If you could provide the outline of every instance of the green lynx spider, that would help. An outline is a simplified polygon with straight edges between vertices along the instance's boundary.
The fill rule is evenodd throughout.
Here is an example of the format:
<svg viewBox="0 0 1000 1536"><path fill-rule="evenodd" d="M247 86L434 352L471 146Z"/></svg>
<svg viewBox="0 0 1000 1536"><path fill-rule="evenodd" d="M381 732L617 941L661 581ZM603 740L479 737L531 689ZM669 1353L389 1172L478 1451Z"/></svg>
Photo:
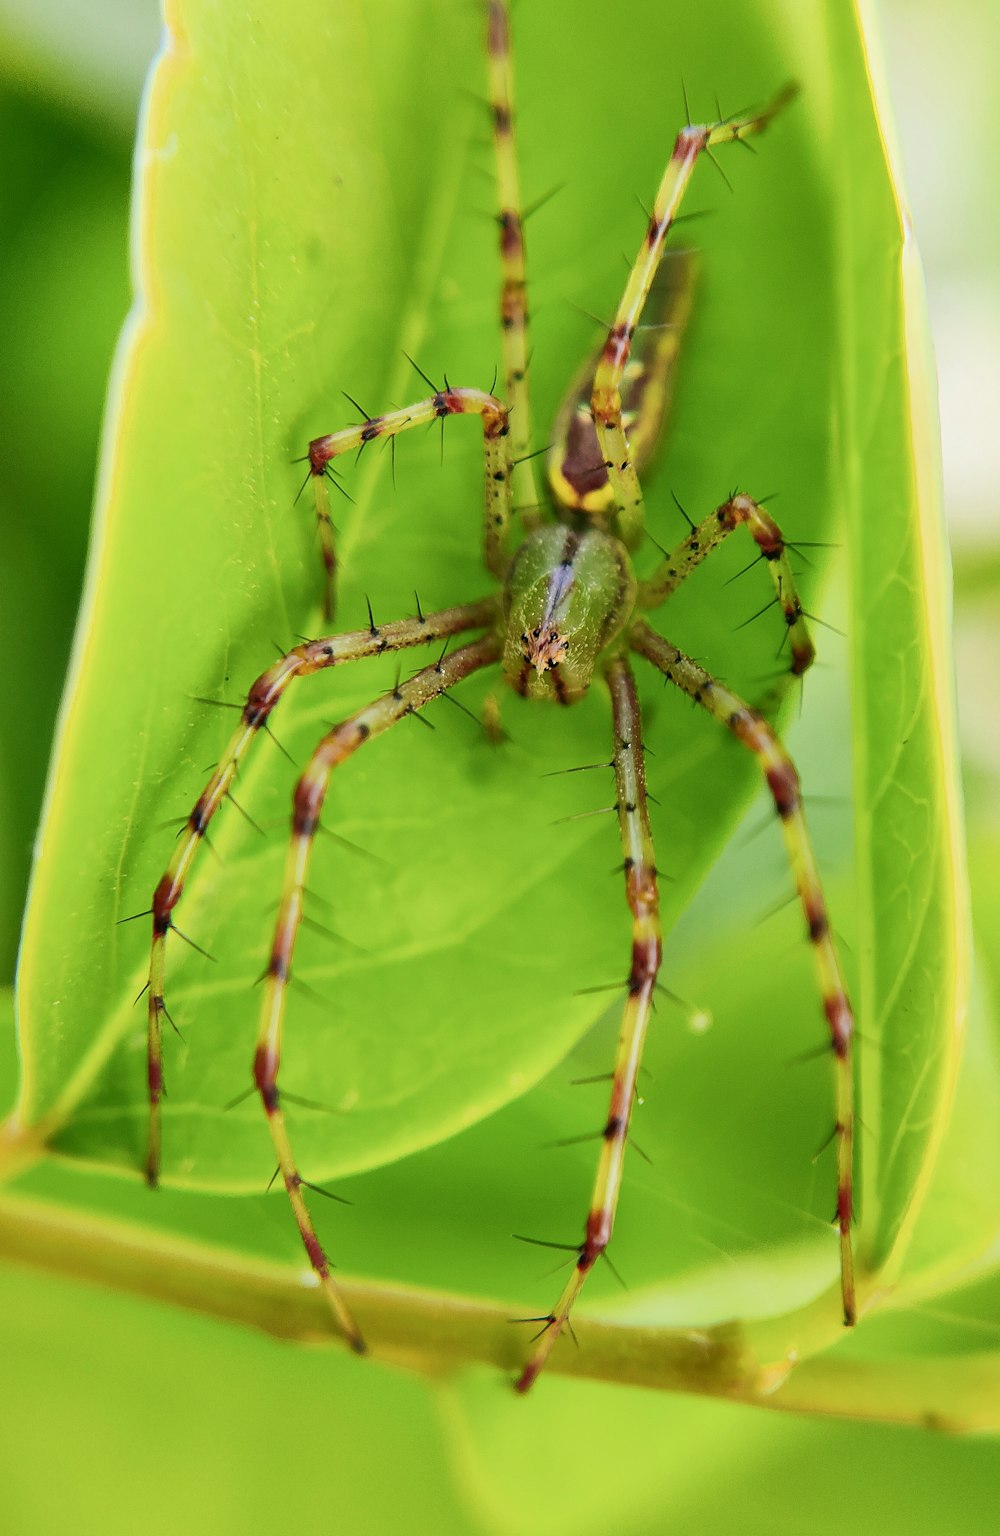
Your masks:
<svg viewBox="0 0 1000 1536"><path fill-rule="evenodd" d="M560 1337L587 1276L610 1243L637 1080L662 950L656 867L648 817L641 716L629 653L643 657L756 754L779 816L815 959L835 1067L837 1210L845 1323L855 1318L852 1242L853 1020L804 817L795 768L766 719L655 631L647 618L732 531L745 524L769 569L788 630L792 675L802 675L814 659L781 532L769 515L746 494L732 494L640 583L629 558L644 530L640 474L661 434L676 349L690 300L690 257L675 254L662 262L665 242L698 156L765 129L788 93L760 111L680 130L658 189L647 229L607 338L573 382L555 425L546 465L552 509L539 515L529 397L526 273L513 121L509 27L505 0L487 0L488 74L500 212L501 312L506 403L480 390L448 387L419 402L312 441L307 455L326 573L326 612L332 615L336 557L327 486L333 460L364 445L452 415L480 417L485 457L485 564L500 588L495 595L430 614L300 644L250 687L238 728L190 815L152 901L152 945L148 992L149 1184L159 1176L166 938L198 848L249 747L294 679L350 660L479 633L328 731L297 783L282 895L266 972L253 1075L302 1240L341 1333L357 1352L366 1347L316 1235L283 1115L278 1079L284 1009L314 838L332 771L364 743L482 668L499 665L509 684L525 697L570 705L599 677L610 694L617 810L633 936L628 985L593 1195L573 1271L536 1337L515 1386L528 1390ZM640 344L635 332L648 300L657 321ZM507 549L515 520L524 534L513 554Z"/></svg>

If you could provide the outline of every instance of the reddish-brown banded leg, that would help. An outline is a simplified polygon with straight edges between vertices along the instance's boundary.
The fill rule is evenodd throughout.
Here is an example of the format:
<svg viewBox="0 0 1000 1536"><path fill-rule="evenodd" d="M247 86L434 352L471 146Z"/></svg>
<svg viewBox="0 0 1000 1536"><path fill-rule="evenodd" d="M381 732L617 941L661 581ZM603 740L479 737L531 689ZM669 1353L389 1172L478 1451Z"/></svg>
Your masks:
<svg viewBox="0 0 1000 1536"><path fill-rule="evenodd" d="M158 1182L160 1162L160 1103L163 1091L162 1024L166 1009L164 998L166 938L199 845L211 821L230 790L243 757L288 687L296 678L364 657L413 647L493 624L499 609L499 599L493 597L458 606L419 618L311 641L296 647L258 678L249 691L238 728L230 740L219 763L190 814L168 866L152 897L152 941L148 987L148 1084L150 1111L146 1177L151 1186Z"/></svg>
<svg viewBox="0 0 1000 1536"><path fill-rule="evenodd" d="M680 249L665 252L647 299L643 324L638 331L621 382L623 424L636 471L640 476L662 441L671 403L684 332L691 313L697 267L697 252ZM546 458L547 476L552 497L558 506L604 516L615 512L616 500L591 414L591 397L598 350L582 364L566 393L552 427Z"/></svg>
<svg viewBox="0 0 1000 1536"><path fill-rule="evenodd" d="M778 812L819 975L824 1014L830 1033L835 1069L837 1169L837 1222L839 1230L842 1298L845 1324L852 1325L856 1319L852 1234L854 1109L853 1052L854 1019L829 921L820 878L805 819L795 767L776 734L763 716L639 619L630 630L631 646L661 671L663 675L703 707L758 758Z"/></svg>
<svg viewBox="0 0 1000 1536"><path fill-rule="evenodd" d="M280 1169L312 1268L319 1278L336 1320L354 1349L363 1349L362 1338L330 1274L328 1261L314 1229L303 1193L303 1181L294 1160L280 1103L278 1081L284 1009L295 944L303 910L305 883L312 848L331 773L362 745L481 668L499 659L500 639L492 633L425 668L387 694L335 727L321 741L296 787L290 842L279 911L267 971L253 1074L267 1117Z"/></svg>
<svg viewBox="0 0 1000 1536"><path fill-rule="evenodd" d="M665 241L700 153L760 132L790 97L787 90L763 110L708 125L688 125L680 131L656 196L646 236L632 269L614 321L595 370L591 407L618 513L618 532L627 544L634 545L643 526L643 500L638 474L623 425L621 389L635 333L664 249Z"/></svg>
<svg viewBox="0 0 1000 1536"><path fill-rule="evenodd" d="M447 388L429 398L311 441L308 452L316 513L326 574L325 609L328 620L333 610L336 559L326 480L332 460L346 453L357 453L373 440L393 438L406 431L452 416L477 415L481 419L484 442L485 478L484 513L484 557L487 568L502 582L510 563L506 550L511 514L511 462L508 409L492 395L475 389Z"/></svg>
<svg viewBox="0 0 1000 1536"><path fill-rule="evenodd" d="M637 606L648 609L658 606L668 599L699 564L741 524L748 528L768 566L789 634L793 676L801 676L815 659L815 649L806 626L781 531L771 516L746 494L735 494L693 530L678 548L669 554L649 578L640 584Z"/></svg>
<svg viewBox="0 0 1000 1536"><path fill-rule="evenodd" d="M631 667L625 657L615 656L604 667L612 702L617 808L623 850L627 901L632 914L633 936L628 991L617 1048L609 1110L584 1238L574 1269L515 1387L525 1393L539 1374L565 1325L588 1275L610 1242L621 1183L625 1151L636 1084L662 951L655 859L648 817L640 706Z"/></svg>
<svg viewBox="0 0 1000 1536"><path fill-rule="evenodd" d="M488 83L493 120L502 280L500 308L506 396L511 415L513 471L513 507L516 512L540 505L534 470L528 373L529 329L524 239L514 125L513 78L508 10L504 0L486 0L487 18Z"/></svg>

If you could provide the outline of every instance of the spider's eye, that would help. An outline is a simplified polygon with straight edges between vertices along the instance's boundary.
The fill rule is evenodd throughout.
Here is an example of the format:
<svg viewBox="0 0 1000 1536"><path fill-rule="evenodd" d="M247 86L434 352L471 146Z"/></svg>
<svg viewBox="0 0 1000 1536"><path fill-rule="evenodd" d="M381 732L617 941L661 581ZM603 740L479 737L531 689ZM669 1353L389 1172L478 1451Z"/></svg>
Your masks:
<svg viewBox="0 0 1000 1536"><path fill-rule="evenodd" d="M540 627L536 627L532 633L534 638L537 639L540 637Z"/></svg>

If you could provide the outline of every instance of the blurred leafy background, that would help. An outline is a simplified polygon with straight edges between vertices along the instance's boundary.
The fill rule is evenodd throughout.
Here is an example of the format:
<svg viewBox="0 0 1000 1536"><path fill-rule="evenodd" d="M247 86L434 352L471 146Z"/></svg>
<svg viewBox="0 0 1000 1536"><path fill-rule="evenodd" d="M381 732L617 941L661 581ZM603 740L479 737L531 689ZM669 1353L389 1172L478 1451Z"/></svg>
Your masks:
<svg viewBox="0 0 1000 1536"><path fill-rule="evenodd" d="M133 1529L249 1531L325 1518L350 1531L484 1529L677 1531L770 1530L992 1529L997 1456L992 1443L958 1442L885 1428L791 1419L723 1406L552 1381L546 1407L498 1411L493 1381L482 1381L482 1411L495 1457L487 1476L464 1437L476 1388L463 1409L421 1381L329 1354L312 1354L129 1298L77 1288L65 1280L7 1271L1 1277L6 1415L0 1455L0 1517L9 1531ZM0 231L0 493L3 654L32 675L0 744L0 952L4 978L11 976L32 837L80 587L106 372L129 297L126 253L131 140L142 77L159 38L155 6L131 0L90 4L0 2L0 141L4 146ZM1000 47L1000 14L961 0L945 9L930 0L882 0L886 61L897 104L914 213L924 252L941 373L947 498L955 546L961 708L975 903L981 933L993 934L1000 905L1000 726L990 701L1000 655L1000 540L992 497L1000 478L1000 443L987 405L997 398L1000 349L1000 212L991 191L988 150L1000 125L989 72ZM526 1501L513 1526L503 1492L514 1487Z"/></svg>

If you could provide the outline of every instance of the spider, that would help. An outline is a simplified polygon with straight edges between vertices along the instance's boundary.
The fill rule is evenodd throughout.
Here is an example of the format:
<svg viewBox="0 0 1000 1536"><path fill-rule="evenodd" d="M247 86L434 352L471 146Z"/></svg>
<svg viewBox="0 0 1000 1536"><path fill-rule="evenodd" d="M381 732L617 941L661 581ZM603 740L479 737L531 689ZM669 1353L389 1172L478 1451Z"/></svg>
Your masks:
<svg viewBox="0 0 1000 1536"><path fill-rule="evenodd" d="M596 685L610 700L616 812L632 938L627 990L593 1190L571 1275L540 1325L515 1386L529 1390L564 1330L588 1276L611 1242L642 1052L663 956L657 871L649 818L642 717L632 658L649 664L757 757L780 820L816 963L835 1070L837 1205L844 1321L856 1318L852 1242L853 1020L806 825L794 765L766 718L660 634L651 617L728 535L745 526L770 574L787 630L791 677L802 677L814 656L781 530L762 504L743 492L731 493L640 581L631 558L646 529L640 476L662 435L679 341L690 306L694 265L692 254L664 250L697 159L760 133L790 98L788 89L762 109L680 129L655 197L645 234L610 328L597 354L585 360L567 391L546 451L547 506L537 490L529 380L529 328L524 235L515 144L509 20L504 0L486 0L487 57L499 207L504 393L428 383L428 397L311 441L306 455L325 572L325 613L333 620L338 550L328 497L337 459L416 428L462 414L479 418L484 460L484 561L496 588L485 598L390 622L302 642L261 675L248 691L238 727L192 810L152 899L152 942L148 986L148 1183L157 1184L160 1167L163 1021L168 1019L165 945L196 854L250 747L294 679L354 660L438 642L444 645L437 658L331 728L317 745L297 784L279 908L266 968L253 1076L301 1239L340 1332L359 1353L365 1343L317 1236L286 1122L279 1080L283 1024L294 955L307 900L310 861L331 774L365 744L476 673L493 667L522 698L569 708Z"/></svg>

